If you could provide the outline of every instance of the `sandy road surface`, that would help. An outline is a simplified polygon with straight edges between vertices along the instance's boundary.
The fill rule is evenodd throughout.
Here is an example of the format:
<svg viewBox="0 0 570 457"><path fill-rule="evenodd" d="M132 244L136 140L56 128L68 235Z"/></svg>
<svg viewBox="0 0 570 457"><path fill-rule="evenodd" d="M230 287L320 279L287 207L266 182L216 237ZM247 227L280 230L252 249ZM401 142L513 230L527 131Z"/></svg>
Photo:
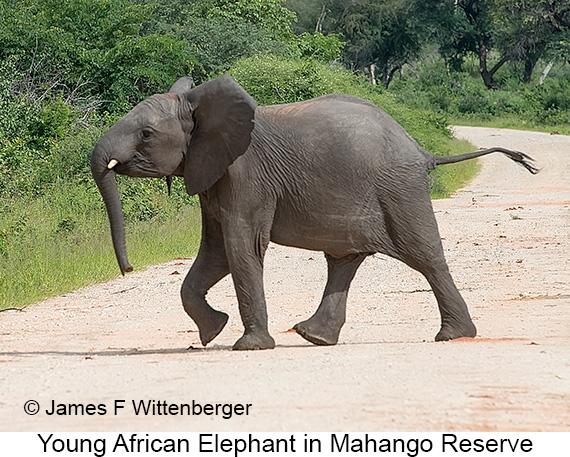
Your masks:
<svg viewBox="0 0 570 457"><path fill-rule="evenodd" d="M535 177L500 154L481 159L483 170L471 184L451 199L433 202L452 274L467 302L479 331L477 339L444 343L432 341L440 326L435 300L424 278L404 265L381 256L370 257L360 269L349 294L348 319L337 347L315 347L287 329L311 314L317 305L326 279L323 254L271 246L266 259L266 291L271 331L278 345L274 351L235 353L229 349L242 332L231 282L227 278L209 293L209 302L230 314L230 323L209 348L201 349L195 327L180 308L179 286L192 260L179 260L34 305L21 312L0 312L0 431L52 430L317 431L458 430L561 431L570 429L570 137L487 129L458 128L456 132L478 146L505 146L532 154L543 171ZM131 400L154 400L172 403L251 403L249 414L226 419L218 416L136 416L130 407ZM50 416L46 412L52 402L106 405L107 415ZM23 405L32 398L42 406L36 416L25 415ZM126 409L113 416L113 401L126 400Z"/></svg>

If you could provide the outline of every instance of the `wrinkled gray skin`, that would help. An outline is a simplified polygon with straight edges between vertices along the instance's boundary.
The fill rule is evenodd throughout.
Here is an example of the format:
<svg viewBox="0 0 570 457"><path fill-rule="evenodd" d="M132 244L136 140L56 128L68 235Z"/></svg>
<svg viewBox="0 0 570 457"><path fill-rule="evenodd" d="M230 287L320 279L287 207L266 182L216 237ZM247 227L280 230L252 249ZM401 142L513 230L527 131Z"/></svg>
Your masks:
<svg viewBox="0 0 570 457"><path fill-rule="evenodd" d="M476 332L465 303L453 282L446 263L429 195L426 171L439 165L499 151L536 173L523 154L497 148L450 158L434 157L421 148L390 116L366 101L346 95L330 95L299 103L261 107L229 77L225 76L192 88L191 78L180 79L167 94L155 95L142 102L113 126L98 142L92 154L92 172L107 207L115 250L122 273L133 270L126 257L123 214L113 172L135 177L184 177L188 194L199 194L202 214L202 239L198 255L182 286L181 294L184 309L197 325L204 345L214 339L227 323L228 315L211 308L204 298L208 290L228 274L232 274L245 332L233 349L272 349L276 343L269 333L262 275L264 255L269 242L324 252L328 263L328 280L320 306L312 317L294 327L301 336L315 344L330 345L337 343L344 322L348 288L359 266L368 255L380 253L399 259L427 277L437 299L442 321L436 341L475 336Z"/></svg>

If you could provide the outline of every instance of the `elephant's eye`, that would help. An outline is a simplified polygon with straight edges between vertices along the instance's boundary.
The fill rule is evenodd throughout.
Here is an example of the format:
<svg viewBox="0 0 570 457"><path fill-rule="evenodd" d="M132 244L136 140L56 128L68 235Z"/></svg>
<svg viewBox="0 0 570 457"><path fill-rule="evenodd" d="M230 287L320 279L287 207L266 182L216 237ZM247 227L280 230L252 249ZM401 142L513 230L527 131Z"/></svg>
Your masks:
<svg viewBox="0 0 570 457"><path fill-rule="evenodd" d="M148 129L143 129L141 132L141 137L143 141L147 141L151 138L153 133L152 130Z"/></svg>

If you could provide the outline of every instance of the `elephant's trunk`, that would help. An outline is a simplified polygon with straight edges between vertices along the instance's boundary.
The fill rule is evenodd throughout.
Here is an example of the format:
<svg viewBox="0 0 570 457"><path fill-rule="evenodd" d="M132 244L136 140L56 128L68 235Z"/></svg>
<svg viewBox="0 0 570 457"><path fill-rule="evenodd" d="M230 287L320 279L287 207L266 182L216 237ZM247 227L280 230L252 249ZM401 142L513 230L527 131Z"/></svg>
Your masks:
<svg viewBox="0 0 570 457"><path fill-rule="evenodd" d="M106 207L110 224L113 244L117 260L122 274L132 271L133 269L128 260L126 251L125 238L125 225L122 207L113 171L108 169L109 157L101 146L97 145L92 153L91 162L91 168L92 174L102 196Z"/></svg>

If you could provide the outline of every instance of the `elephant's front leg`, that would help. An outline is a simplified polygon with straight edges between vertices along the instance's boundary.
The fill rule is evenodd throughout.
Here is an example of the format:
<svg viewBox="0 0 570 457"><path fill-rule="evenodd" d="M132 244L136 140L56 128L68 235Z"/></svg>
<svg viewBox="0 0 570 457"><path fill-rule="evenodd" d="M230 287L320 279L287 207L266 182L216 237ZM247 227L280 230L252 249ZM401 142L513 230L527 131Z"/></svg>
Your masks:
<svg viewBox="0 0 570 457"><path fill-rule="evenodd" d="M233 349L240 350L271 349L275 347L275 341L270 335L268 329L268 319L263 284L263 262L269 239L269 235L258 228L240 227L238 223L225 238L227 255L239 305L240 314L245 330L243 336L234 344Z"/></svg>
<svg viewBox="0 0 570 457"><path fill-rule="evenodd" d="M198 327L201 341L204 346L214 339L221 331L227 323L228 315L214 309L206 302L205 297L208 290L230 272L224 246L223 237L220 225L202 212L202 238L199 253L183 283L181 291L181 297L185 311L194 321Z"/></svg>
<svg viewBox="0 0 570 457"><path fill-rule="evenodd" d="M307 340L318 345L333 345L337 343L341 329L345 322L348 290L359 266L367 256L363 254L355 254L340 258L336 258L326 255L328 266L328 279L321 303L313 316L307 320L299 323L293 327L297 333Z"/></svg>

